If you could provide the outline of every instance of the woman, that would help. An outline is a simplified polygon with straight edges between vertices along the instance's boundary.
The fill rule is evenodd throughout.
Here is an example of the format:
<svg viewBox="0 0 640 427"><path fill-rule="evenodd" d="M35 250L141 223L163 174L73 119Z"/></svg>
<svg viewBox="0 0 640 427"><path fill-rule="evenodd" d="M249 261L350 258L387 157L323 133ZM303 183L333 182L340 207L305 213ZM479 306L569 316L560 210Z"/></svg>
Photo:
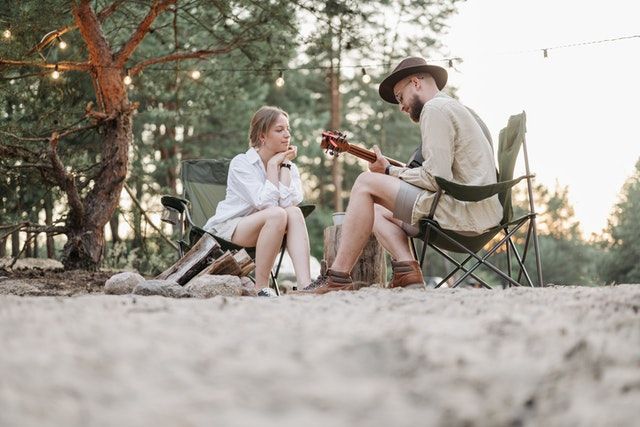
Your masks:
<svg viewBox="0 0 640 427"><path fill-rule="evenodd" d="M233 158L230 164L225 199L217 205L215 214L205 225L205 229L240 246L256 248L255 286L259 296L276 296L275 292L268 287L270 273L286 232L286 247L293 263L299 288L307 286L311 282L309 263L309 240L304 217L297 206L303 199L300 176L297 168L291 161L297 156L297 148L290 145L291 137L287 113L277 107L263 106L254 115L251 121L249 133L249 150Z"/></svg>

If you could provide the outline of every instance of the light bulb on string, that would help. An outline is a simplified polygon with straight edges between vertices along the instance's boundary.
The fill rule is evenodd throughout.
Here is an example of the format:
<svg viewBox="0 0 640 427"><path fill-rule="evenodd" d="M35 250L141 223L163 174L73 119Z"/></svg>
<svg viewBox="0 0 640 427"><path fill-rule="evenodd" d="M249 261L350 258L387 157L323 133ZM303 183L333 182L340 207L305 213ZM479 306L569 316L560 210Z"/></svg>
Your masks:
<svg viewBox="0 0 640 427"><path fill-rule="evenodd" d="M191 77L195 80L199 79L201 76L201 72L198 70L193 70L191 73Z"/></svg>
<svg viewBox="0 0 640 427"><path fill-rule="evenodd" d="M55 38L57 38L59 45L60 49L65 50L67 46L67 43L58 36Z"/></svg>
<svg viewBox="0 0 640 427"><path fill-rule="evenodd" d="M127 68L126 73L126 74L123 80L124 84L127 85L131 85L132 83L132 79L130 75L129 76L129 71Z"/></svg>
<svg viewBox="0 0 640 427"><path fill-rule="evenodd" d="M3 36L5 39L9 39L11 38L12 34L10 29L5 29L3 32Z"/></svg>
<svg viewBox="0 0 640 427"><path fill-rule="evenodd" d="M371 76L367 73L365 68L363 66L361 70L362 74L362 81L366 84L370 83L371 79Z"/></svg>
<svg viewBox="0 0 640 427"><path fill-rule="evenodd" d="M449 59L448 62L448 66L449 68L453 68L454 66L453 59Z"/></svg>
<svg viewBox="0 0 640 427"><path fill-rule="evenodd" d="M277 78L275 82L276 86L281 87L285 84L284 78L283 75L283 71L280 71L279 73L279 77Z"/></svg>
<svg viewBox="0 0 640 427"><path fill-rule="evenodd" d="M56 64L54 68L54 70L51 74L51 77L55 80L59 79L60 75L60 72L58 70L58 65Z"/></svg>
<svg viewBox="0 0 640 427"><path fill-rule="evenodd" d="M544 58L548 58L548 49L543 49L543 56Z"/></svg>

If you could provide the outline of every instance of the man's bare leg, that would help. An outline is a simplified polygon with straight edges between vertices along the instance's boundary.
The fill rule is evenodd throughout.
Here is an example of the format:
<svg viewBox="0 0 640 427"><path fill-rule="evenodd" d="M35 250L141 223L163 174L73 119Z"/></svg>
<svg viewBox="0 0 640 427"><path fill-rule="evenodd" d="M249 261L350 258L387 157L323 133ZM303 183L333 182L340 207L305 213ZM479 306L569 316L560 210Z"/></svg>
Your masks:
<svg viewBox="0 0 640 427"><path fill-rule="evenodd" d="M410 261L415 260L409 246L408 236L401 226L401 221L397 219L393 218L393 214L389 209L377 204L374 207L375 215L373 227L373 232L380 243L391 255L397 261Z"/></svg>
<svg viewBox="0 0 640 427"><path fill-rule="evenodd" d="M400 188L401 180L384 174L365 172L358 177L352 189L351 195L342 229L340 243L335 261L330 268L334 271L343 272L350 272L361 253L373 229L374 217L374 205L379 204L392 211L394 209L396 197Z"/></svg>

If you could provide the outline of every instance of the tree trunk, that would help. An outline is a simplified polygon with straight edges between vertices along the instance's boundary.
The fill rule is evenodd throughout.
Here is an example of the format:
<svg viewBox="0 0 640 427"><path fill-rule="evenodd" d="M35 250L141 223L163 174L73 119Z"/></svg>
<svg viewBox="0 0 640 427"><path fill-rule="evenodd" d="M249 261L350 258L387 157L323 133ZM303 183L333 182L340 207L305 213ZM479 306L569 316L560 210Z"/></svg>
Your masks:
<svg viewBox="0 0 640 427"><path fill-rule="evenodd" d="M1 240L0 238L0 258L5 257L6 255L6 244L7 240L6 238L2 238Z"/></svg>
<svg viewBox="0 0 640 427"><path fill-rule="evenodd" d="M50 192L48 192L45 197L44 203L45 217L45 224L50 228L53 224L53 203L52 196ZM53 237L48 233L46 235L46 242L47 258L55 258L55 250Z"/></svg>
<svg viewBox="0 0 640 427"><path fill-rule="evenodd" d="M103 33L98 19L89 2L73 3L73 14L79 30L86 43L90 61L94 67L91 72L96 94L96 106L105 116L101 128L104 135L99 170L93 178L94 185L82 202L77 192L77 185L70 185L66 193L71 198L70 211L67 220L67 241L63 249L62 262L66 269L83 269L94 270L99 267L105 248L104 228L119 204L120 196L128 170L128 151L132 138L132 121L133 109L128 99L125 85L123 81L124 71L123 64L116 62L116 57Z"/></svg>
<svg viewBox="0 0 640 427"><path fill-rule="evenodd" d="M79 216L76 208L72 207L67 223L68 229L67 235L68 239L63 249L63 256L62 261L65 269L80 269L95 270L99 267L104 251L105 244L104 235L104 228L118 205L128 166L128 149L132 136L132 112L127 105L115 119L110 121L105 124L106 131L102 156L102 167L97 176L94 188L90 191L82 205L85 214Z"/></svg>
<svg viewBox="0 0 640 427"><path fill-rule="evenodd" d="M119 219L120 209L116 209L114 213L110 219L109 224L112 237L112 246L115 246L116 243L120 242L120 238L118 233L119 225Z"/></svg>
<svg viewBox="0 0 640 427"><path fill-rule="evenodd" d="M339 87L340 83L339 74L339 68L331 67L329 71L329 77L331 100L330 130L339 130L341 125L340 100L340 96ZM341 160L339 156L333 158L332 171L332 179L335 191L334 196L334 207L336 212L340 212L344 211L344 207L342 195L343 179L343 169Z"/></svg>
<svg viewBox="0 0 640 427"><path fill-rule="evenodd" d="M386 273L385 250L372 234L350 273L354 282L362 282L368 285L376 283L385 286L386 280ZM335 259L341 236L341 225L326 227L324 233L324 266L331 266Z"/></svg>
<svg viewBox="0 0 640 427"><path fill-rule="evenodd" d="M20 240L19 231L14 231L11 235L11 239L12 245L11 243L12 253L12 257L17 257L20 251Z"/></svg>

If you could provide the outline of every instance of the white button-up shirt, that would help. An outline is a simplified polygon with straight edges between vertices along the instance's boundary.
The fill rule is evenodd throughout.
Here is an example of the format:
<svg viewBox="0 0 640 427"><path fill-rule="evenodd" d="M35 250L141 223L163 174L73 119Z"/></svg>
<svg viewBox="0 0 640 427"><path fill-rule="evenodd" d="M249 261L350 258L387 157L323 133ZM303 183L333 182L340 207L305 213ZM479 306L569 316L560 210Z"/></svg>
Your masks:
<svg viewBox="0 0 640 427"><path fill-rule="evenodd" d="M217 205L215 213L205 224L204 229L210 230L217 225L234 218L246 216L269 207L286 207L298 205L302 201L303 197L300 175L296 165L292 163L290 185L286 186L281 182L277 186L267 179L265 166L255 148L249 148L246 153L235 156L230 162L225 199Z"/></svg>

